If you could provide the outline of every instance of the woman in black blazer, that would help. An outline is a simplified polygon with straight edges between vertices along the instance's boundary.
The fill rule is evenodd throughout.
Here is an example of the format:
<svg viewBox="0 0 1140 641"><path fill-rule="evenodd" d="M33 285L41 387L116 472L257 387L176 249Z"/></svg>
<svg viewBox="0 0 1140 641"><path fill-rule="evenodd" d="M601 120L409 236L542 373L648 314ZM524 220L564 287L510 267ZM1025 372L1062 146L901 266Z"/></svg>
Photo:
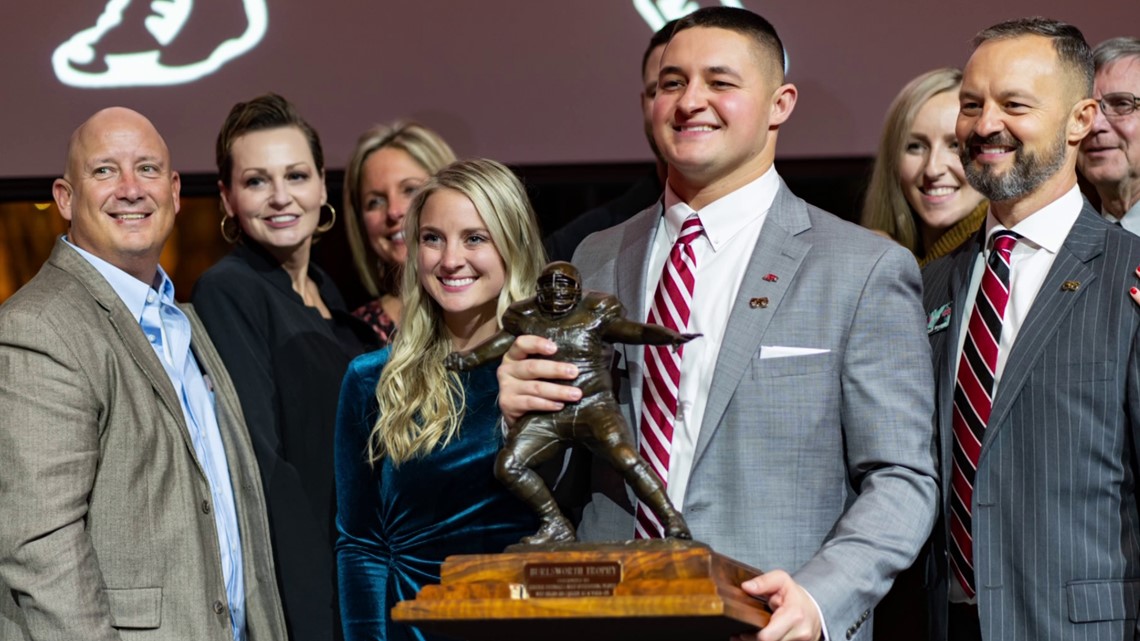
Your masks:
<svg viewBox="0 0 1140 641"><path fill-rule="evenodd" d="M233 251L199 278L192 300L233 379L254 444L267 499L277 575L292 641L328 640L341 636L335 610L333 434L340 382L352 358L376 346L376 337L369 327L346 312L341 295L326 273L309 260L314 239L331 228L336 214L326 202L323 156L318 136L285 99L271 93L233 107L217 139L217 159L223 207L222 234L235 245Z"/></svg>

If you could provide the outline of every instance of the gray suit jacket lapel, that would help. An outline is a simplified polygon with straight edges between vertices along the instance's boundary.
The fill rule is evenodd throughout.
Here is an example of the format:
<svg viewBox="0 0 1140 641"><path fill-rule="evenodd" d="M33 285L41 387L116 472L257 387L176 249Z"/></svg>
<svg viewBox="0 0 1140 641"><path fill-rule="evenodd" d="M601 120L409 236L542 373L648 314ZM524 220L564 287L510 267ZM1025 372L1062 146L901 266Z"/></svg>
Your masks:
<svg viewBox="0 0 1140 641"><path fill-rule="evenodd" d="M758 351L765 333L812 245L795 236L811 228L805 202L792 194L782 181L751 256L729 317L719 353L694 454L693 467L697 465L719 425L733 394ZM760 276L769 273L777 275L778 281L771 283L764 281L762 292L755 289ZM752 308L750 300L760 294L769 299L766 308Z"/></svg>
<svg viewBox="0 0 1140 641"><path fill-rule="evenodd" d="M646 213L640 214L630 220L623 235L621 247L615 263L615 275L617 283L617 295L626 307L627 318L639 322L646 322L649 304L645 296L649 251L653 243L662 212L662 205L660 201ZM639 416L641 395L641 376L632 373L642 371L644 346L622 344L620 348L630 375L631 406L628 419L635 422ZM638 427L634 423L631 427L636 434Z"/></svg>
<svg viewBox="0 0 1140 641"><path fill-rule="evenodd" d="M194 451L180 402L165 370L141 329L138 320L132 317L129 311L116 292L100 273L60 238L48 262L71 274L82 283L95 301L107 312L109 320L127 351L150 382L160 400L175 419L175 425L179 426L179 436L193 455ZM164 421L162 425L172 425Z"/></svg>
<svg viewBox="0 0 1140 641"><path fill-rule="evenodd" d="M1058 253L1033 303L1007 359L995 396L989 424L993 429L987 429L983 441L983 452L1001 428L1005 416L1010 410L1026 381L1033 366L1060 325L1058 319L1070 313L1078 300L1085 295L1096 276L1096 272L1086 264L1103 253L1105 238L1104 229L1092 224L1089 217L1097 217L1097 213L1086 203ZM1081 283L1077 291L1062 290L1062 283L1072 280Z"/></svg>

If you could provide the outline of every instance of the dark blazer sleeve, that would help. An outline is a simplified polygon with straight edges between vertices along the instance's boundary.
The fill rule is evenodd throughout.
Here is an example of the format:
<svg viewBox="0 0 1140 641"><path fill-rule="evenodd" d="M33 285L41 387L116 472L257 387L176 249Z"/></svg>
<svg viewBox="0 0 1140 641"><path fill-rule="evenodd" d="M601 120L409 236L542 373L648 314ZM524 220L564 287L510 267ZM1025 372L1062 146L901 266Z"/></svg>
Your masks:
<svg viewBox="0 0 1140 641"><path fill-rule="evenodd" d="M267 488L274 477L281 471L275 467L288 464L282 459L282 441L277 413L278 401L273 375L270 329L272 325L265 287L252 272L247 274L235 269L210 270L200 278L192 293L193 305L230 374L241 400L242 408L258 457L262 477Z"/></svg>
<svg viewBox="0 0 1140 641"><path fill-rule="evenodd" d="M620 224L648 207L661 197L664 188L658 179L655 167L652 172L641 179L620 197L588 211L544 238L543 243L550 261L559 260L570 261L578 245L590 234Z"/></svg>
<svg viewBox="0 0 1140 641"><path fill-rule="evenodd" d="M1131 450L1132 458L1131 462L1133 478L1140 478L1140 328L1138 328L1131 341L1131 348L1127 370L1126 391L1126 413L1129 432L1131 436L1132 446ZM1140 639L1140 620L1138 620L1133 629L1133 635L1135 639ZM1140 510L1140 496L1134 493L1133 500L1137 501L1137 509Z"/></svg>

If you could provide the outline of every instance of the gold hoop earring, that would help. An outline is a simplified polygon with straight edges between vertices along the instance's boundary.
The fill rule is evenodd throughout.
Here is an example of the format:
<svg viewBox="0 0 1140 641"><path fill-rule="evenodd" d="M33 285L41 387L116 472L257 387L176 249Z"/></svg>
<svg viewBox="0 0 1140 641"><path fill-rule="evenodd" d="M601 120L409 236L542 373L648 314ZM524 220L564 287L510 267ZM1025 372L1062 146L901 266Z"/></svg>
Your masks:
<svg viewBox="0 0 1140 641"><path fill-rule="evenodd" d="M321 207L327 207L330 211L330 218L328 222L317 226L315 230L316 233L322 235L332 229L335 224L337 216L335 208L331 204L325 203Z"/></svg>
<svg viewBox="0 0 1140 641"><path fill-rule="evenodd" d="M230 244L235 244L241 237L241 230L235 219L224 214L220 225L222 237Z"/></svg>

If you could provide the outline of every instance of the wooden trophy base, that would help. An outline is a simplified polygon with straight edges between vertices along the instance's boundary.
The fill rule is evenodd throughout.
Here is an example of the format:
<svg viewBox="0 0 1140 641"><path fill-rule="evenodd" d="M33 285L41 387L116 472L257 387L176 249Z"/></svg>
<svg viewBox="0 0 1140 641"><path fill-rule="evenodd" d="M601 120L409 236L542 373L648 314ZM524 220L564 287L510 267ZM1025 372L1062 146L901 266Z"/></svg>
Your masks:
<svg viewBox="0 0 1140 641"><path fill-rule="evenodd" d="M673 540L650 540L624 543L593 544L575 543L540 546L515 545L502 554L451 556L442 565L442 584L425 586L414 600L398 603L392 611L393 619L436 633L472 641L624 641L643 638L658 641L726 640L735 633L754 632L768 624L770 613L766 603L744 593L738 586L761 572L716 553L703 543Z"/></svg>

